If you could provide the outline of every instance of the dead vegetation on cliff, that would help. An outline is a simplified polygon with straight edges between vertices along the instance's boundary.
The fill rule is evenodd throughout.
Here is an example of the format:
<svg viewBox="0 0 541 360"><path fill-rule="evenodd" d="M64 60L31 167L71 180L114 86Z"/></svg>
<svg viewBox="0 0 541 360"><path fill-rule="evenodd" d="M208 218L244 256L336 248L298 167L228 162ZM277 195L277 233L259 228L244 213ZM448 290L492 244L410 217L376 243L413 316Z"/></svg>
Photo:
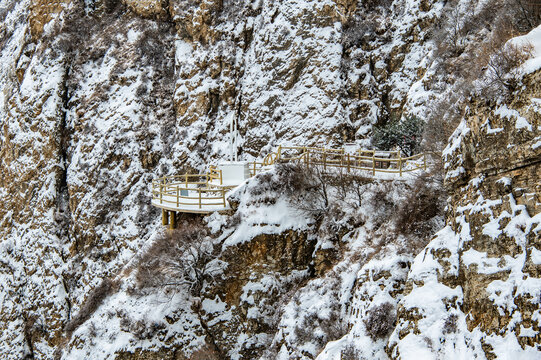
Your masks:
<svg viewBox="0 0 541 360"><path fill-rule="evenodd" d="M425 174L409 181L379 181L359 173L348 173L344 171L327 171L320 166L307 167L303 165L279 163L274 172L263 173L257 177L257 186L250 187L250 194L258 201L280 194L284 194L293 208L297 210L300 216L310 217L315 220L319 241L330 241L337 244L344 234L364 225L369 217L373 233L386 233L386 240L403 238L404 251L414 253L427 243L430 237L441 224L446 197L439 181L431 174ZM372 212L371 216L367 216L367 209Z"/></svg>
<svg viewBox="0 0 541 360"><path fill-rule="evenodd" d="M425 132L424 147L430 151L441 151L452 133L465 114L470 96L477 96L488 102L496 102L508 99L521 87L521 75L519 68L531 55L531 47L527 45L520 46L508 43L512 37L526 33L541 23L541 4L524 0L492 0L484 2L478 6L476 2L454 0L447 2L443 10L441 21L433 28L431 36L436 45L434 56L435 64L435 73L426 84L429 89L445 93L429 107L427 121L430 126Z"/></svg>
<svg viewBox="0 0 541 360"><path fill-rule="evenodd" d="M197 297L201 296L201 292L205 286L214 281L214 277L223 271L223 264L217 258L217 254L214 248L213 240L204 226L197 223L188 223L184 222L175 230L165 232L158 237L149 248L138 258L135 278L138 290L157 288L163 291L176 291L187 290L192 296Z"/></svg>

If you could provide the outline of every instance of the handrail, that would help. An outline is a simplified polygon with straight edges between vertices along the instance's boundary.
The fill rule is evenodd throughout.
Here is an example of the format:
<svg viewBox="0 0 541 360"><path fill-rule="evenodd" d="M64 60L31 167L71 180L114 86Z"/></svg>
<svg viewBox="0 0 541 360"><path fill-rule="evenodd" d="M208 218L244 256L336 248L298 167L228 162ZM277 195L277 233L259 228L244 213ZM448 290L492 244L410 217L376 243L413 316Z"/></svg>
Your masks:
<svg viewBox="0 0 541 360"><path fill-rule="evenodd" d="M424 153L414 155L407 157L402 157L400 150L394 151L366 150L360 149L352 153L346 153L344 149L335 149L308 147L291 146L279 146L276 152L268 155L265 159L273 159L272 163L277 162L303 162L308 166L321 165L325 168L332 167L344 168L348 171L355 170L371 170L374 176L376 172L389 173L399 173L401 177L403 173L427 168L426 157ZM422 164L418 164L413 162L422 159ZM292 151L297 154L289 154ZM275 154L274 158L271 154Z"/></svg>
<svg viewBox="0 0 541 360"><path fill-rule="evenodd" d="M170 176L154 180L152 184L152 198L155 203L161 205L179 208L182 206L196 206L199 210L206 206L218 206L227 207L226 202L225 195L228 189L221 187L213 187L210 183L194 182L181 182L175 181L180 176ZM181 175L180 177L188 178L188 176ZM199 185L206 185L201 187Z"/></svg>
<svg viewBox="0 0 541 360"><path fill-rule="evenodd" d="M401 176L405 173L427 168L427 157L424 153L402 158L401 151L358 150L353 153L346 153L344 149L333 149L309 147L286 147L278 146L277 151L267 155L262 162L253 161L249 164L250 176L255 176L267 166L280 162L292 162L303 163L307 166L322 166L326 170L330 168L340 168L345 169L349 172L353 170L370 170L374 176L376 172L389 173L397 173ZM226 193L231 187L223 186L222 171L214 166L209 166L209 173L203 174L185 174L161 177L152 181L152 201L157 206L174 211L205 212L205 208L214 207L227 208ZM289 154L292 150L296 154Z"/></svg>
<svg viewBox="0 0 541 360"><path fill-rule="evenodd" d="M222 185L223 184L222 171L221 169L217 169L215 166L211 165L210 167L209 165L209 181L216 180L218 180L220 185Z"/></svg>
<svg viewBox="0 0 541 360"><path fill-rule="evenodd" d="M266 166L264 162L260 162L254 161L249 164L250 177L252 177L256 175L263 170L263 167Z"/></svg>

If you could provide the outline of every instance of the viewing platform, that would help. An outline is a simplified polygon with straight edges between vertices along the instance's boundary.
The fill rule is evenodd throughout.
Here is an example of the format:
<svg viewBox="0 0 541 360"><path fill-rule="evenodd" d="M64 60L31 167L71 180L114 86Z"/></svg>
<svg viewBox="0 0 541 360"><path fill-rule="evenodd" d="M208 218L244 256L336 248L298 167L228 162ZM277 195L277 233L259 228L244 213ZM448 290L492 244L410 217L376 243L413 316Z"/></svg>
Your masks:
<svg viewBox="0 0 541 360"><path fill-rule="evenodd" d="M186 213L205 214L230 210L227 200L227 193L232 189L278 162L290 162L304 165L308 167L319 167L324 171L331 171L335 169L347 172L364 172L375 177L379 174L392 174L401 177L406 173L427 169L427 160L425 154L419 154L409 157L402 157L400 151L387 151L352 149L347 147L343 149L333 149L309 147L289 147L279 146L275 152L269 154L260 162L248 162L244 161L230 162L223 162L217 165L209 167L209 172L204 174L187 174L164 177L152 181L152 205L162 209L163 224L176 228L176 212Z"/></svg>

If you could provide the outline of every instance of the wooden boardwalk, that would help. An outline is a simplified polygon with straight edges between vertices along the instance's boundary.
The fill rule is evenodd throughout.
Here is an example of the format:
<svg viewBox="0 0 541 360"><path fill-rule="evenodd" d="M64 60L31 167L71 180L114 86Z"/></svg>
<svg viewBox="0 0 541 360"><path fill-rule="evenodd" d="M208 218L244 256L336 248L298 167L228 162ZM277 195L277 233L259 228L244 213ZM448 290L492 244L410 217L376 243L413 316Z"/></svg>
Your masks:
<svg viewBox="0 0 541 360"><path fill-rule="evenodd" d="M427 169L427 160L425 154L419 154L409 157L401 157L400 151L357 150L353 152L348 152L343 149L333 149L309 147L289 147L279 146L276 152L270 153L260 162L256 161L249 163L250 176L254 176L278 162L293 162L310 167L319 166L325 171L336 169L348 172L364 172L375 177L377 173L397 174L400 178L406 173ZM175 212L206 214L218 211L226 211L231 209L226 199L226 193L239 184L230 183L224 178L221 170L211 165L207 174L188 174L165 177L157 179L152 182L152 205L162 209L163 224L174 228L176 224Z"/></svg>
<svg viewBox="0 0 541 360"><path fill-rule="evenodd" d="M409 172L421 170L426 170L427 166L426 158L425 154L419 154L409 157L402 157L400 151L358 150L354 152L347 152L343 149L333 149L306 147L285 147L279 146L276 153L272 153L270 161L303 163L307 166L321 166L325 170L328 168L340 168L346 171L358 170L370 172L374 176L378 173L392 173L402 175Z"/></svg>

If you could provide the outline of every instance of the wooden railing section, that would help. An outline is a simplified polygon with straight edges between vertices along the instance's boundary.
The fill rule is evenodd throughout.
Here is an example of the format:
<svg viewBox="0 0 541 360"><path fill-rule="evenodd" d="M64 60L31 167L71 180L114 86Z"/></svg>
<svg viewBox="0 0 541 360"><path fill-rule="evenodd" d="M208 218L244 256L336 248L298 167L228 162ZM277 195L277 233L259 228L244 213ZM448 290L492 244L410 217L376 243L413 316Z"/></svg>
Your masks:
<svg viewBox="0 0 541 360"><path fill-rule="evenodd" d="M213 179L217 179L222 182L221 175L221 171L207 174L188 174L165 177L157 179L152 182L152 198L155 203L166 207L177 208L184 206L192 206L199 209L211 206L219 206L226 207L226 194L229 189L221 187L215 187L209 182Z"/></svg>
<svg viewBox="0 0 541 360"><path fill-rule="evenodd" d="M401 176L405 173L427 168L427 159L425 154L418 154L408 157L401 157L401 151L358 150L354 153L346 153L344 149L333 149L309 147L289 147L279 146L274 156L264 158L269 160L270 164L277 162L292 162L303 163L307 166L322 166L325 170L328 168L342 168L348 171L357 170L364 170L371 171L374 176L376 172L389 173L397 173Z"/></svg>
<svg viewBox="0 0 541 360"><path fill-rule="evenodd" d="M268 166L280 162L294 162L310 166L321 166L324 170L337 168L349 171L360 170L369 170L374 176L377 172L390 173L398 173L401 177L404 173L427 168L427 160L425 154L419 154L408 157L402 157L400 151L389 151L359 150L353 153L347 153L342 149L333 149L310 147L292 147L278 146L277 151L267 155L262 162L253 161L250 165L250 176L255 176ZM188 174L163 177L152 181L152 197L154 204L160 207L183 211L203 212L207 209L214 207L227 208L226 194L232 186L223 186L222 171L211 165L208 174Z"/></svg>
<svg viewBox="0 0 541 360"><path fill-rule="evenodd" d="M223 184L222 171L222 170L217 169L214 165L209 166L208 182L215 180L221 185Z"/></svg>

